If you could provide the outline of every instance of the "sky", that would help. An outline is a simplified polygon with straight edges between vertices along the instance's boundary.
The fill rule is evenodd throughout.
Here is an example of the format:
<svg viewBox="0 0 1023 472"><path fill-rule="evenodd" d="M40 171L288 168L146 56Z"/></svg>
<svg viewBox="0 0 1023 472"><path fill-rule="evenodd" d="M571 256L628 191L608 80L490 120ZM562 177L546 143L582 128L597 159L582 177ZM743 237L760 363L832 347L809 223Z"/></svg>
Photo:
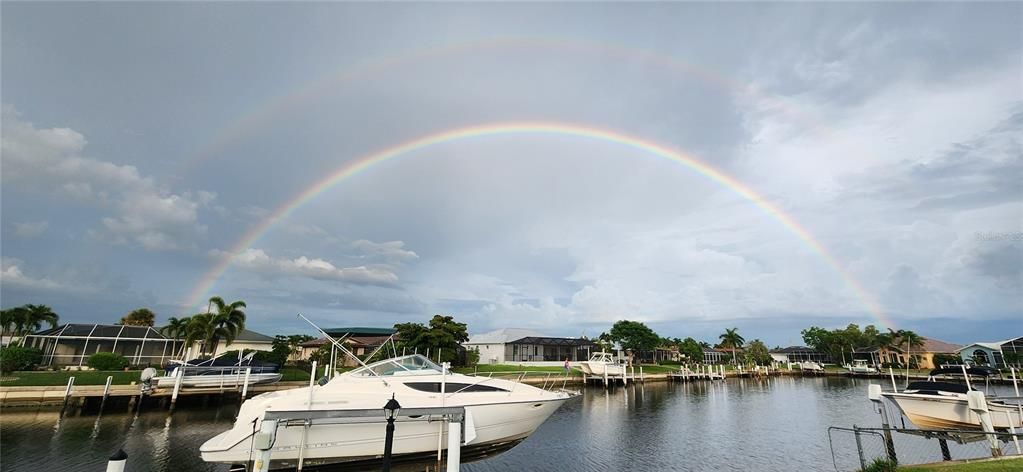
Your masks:
<svg viewBox="0 0 1023 472"><path fill-rule="evenodd" d="M67 322L114 322L133 308L150 307L160 322L205 310L210 295L247 302L248 328L268 334L310 333L299 312L324 326L387 326L449 313L475 333L506 327L528 328L553 336L596 336L620 319L642 320L662 335L714 341L728 327L773 346L799 344L802 328L875 324L961 344L1020 336L1023 325L1023 3L386 3L1 3L0 72L2 135L0 210L0 303L6 308L32 302L49 305ZM380 152L427 136L511 123L534 124L415 147L316 190L325 178Z"/></svg>

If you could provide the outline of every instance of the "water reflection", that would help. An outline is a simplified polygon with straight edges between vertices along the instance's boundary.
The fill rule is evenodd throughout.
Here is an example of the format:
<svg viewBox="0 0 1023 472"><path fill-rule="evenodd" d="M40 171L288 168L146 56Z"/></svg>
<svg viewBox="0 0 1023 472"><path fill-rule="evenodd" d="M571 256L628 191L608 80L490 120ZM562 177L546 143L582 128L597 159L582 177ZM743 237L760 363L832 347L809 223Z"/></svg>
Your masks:
<svg viewBox="0 0 1023 472"><path fill-rule="evenodd" d="M651 383L605 389L601 386L584 388L584 396L569 401L532 436L509 452L462 466L466 471L545 470L583 471L624 470L817 470L829 467L832 461L827 432L828 425L880 426L880 416L865 396L870 380L831 377L813 378L778 377L767 379L733 379L725 382ZM133 412L109 405L101 417L89 413L60 417L58 410L3 410L0 437L4 470L27 471L104 470L107 458L120 447L129 454L129 471L227 471L227 466L204 464L197 449L206 440L231 426L239 405L230 403L206 407L181 405L173 415L154 405ZM426 467L402 467L408 470L422 470Z"/></svg>

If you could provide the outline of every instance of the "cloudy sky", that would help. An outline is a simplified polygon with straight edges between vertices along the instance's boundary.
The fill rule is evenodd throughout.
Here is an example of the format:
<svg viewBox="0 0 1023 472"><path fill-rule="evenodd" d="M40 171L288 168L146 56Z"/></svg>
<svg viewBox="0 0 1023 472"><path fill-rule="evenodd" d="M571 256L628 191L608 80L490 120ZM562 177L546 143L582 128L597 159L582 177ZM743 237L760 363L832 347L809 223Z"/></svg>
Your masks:
<svg viewBox="0 0 1023 472"><path fill-rule="evenodd" d="M504 327L532 328L553 335L596 335L621 318L644 320L663 335L714 340L726 326L774 345L798 344L801 327L887 322L952 342L1002 339L1023 326L1023 4L482 4L2 3L2 304L45 303L70 322L113 322L132 308L151 306L161 320L198 311L211 294L248 302L249 327L270 334L309 331L294 315L303 312L324 325L386 326L448 312L475 332ZM781 213L773 214L692 168L617 142L561 133L521 132L446 141L407 153L337 182L277 220L276 211L334 171L370 154L423 136L506 122L538 122L605 130L684 153L743 183ZM800 237L786 221L805 229L816 244ZM243 238L270 223L249 245Z"/></svg>

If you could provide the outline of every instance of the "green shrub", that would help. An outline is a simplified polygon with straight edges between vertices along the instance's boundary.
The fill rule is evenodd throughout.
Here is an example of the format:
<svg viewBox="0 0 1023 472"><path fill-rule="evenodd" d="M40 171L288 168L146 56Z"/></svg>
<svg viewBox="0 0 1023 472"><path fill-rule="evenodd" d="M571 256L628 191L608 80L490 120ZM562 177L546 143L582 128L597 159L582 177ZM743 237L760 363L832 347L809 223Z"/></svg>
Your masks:
<svg viewBox="0 0 1023 472"><path fill-rule="evenodd" d="M106 371L117 370L121 370L128 366L128 360L123 356L119 354L107 352L99 352L92 355L88 358L87 365L96 370Z"/></svg>
<svg viewBox="0 0 1023 472"><path fill-rule="evenodd" d="M10 372L23 370L27 370L38 364L42 361L42 351L38 349L18 346L8 346L0 350L0 372Z"/></svg>
<svg viewBox="0 0 1023 472"><path fill-rule="evenodd" d="M893 472L897 471L898 467L896 462L887 459L881 458L876 458L872 463L862 470L862 472Z"/></svg>

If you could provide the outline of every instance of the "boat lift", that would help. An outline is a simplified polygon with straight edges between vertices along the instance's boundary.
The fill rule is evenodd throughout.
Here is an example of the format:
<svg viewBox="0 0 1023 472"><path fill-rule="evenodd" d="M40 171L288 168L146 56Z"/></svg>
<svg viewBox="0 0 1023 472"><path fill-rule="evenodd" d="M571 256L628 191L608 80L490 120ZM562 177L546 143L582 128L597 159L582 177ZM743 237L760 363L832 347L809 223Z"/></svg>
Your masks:
<svg viewBox="0 0 1023 472"><path fill-rule="evenodd" d="M277 432L280 427L300 427L307 428L325 424L362 423L370 419L379 419L383 428L385 423L382 409L374 409L267 411L264 415L259 431L254 434L252 442L254 461L247 466L247 470L254 472L269 472L272 454ZM406 419L398 423L413 421L448 421L448 431L447 457L446 472L456 472L460 469L461 445L475 440L476 434L471 415L466 414L464 407L449 407L401 408L396 416ZM300 451L306 450L306 444L301 444Z"/></svg>

